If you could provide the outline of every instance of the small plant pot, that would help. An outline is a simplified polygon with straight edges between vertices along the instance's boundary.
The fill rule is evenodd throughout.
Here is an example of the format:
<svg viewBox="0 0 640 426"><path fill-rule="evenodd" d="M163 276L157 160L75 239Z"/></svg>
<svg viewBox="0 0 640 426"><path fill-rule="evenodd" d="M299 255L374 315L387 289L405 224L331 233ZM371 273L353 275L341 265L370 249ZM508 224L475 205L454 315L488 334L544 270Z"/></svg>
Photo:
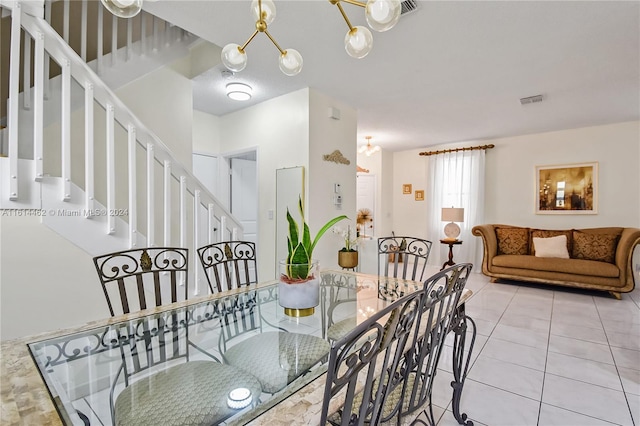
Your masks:
<svg viewBox="0 0 640 426"><path fill-rule="evenodd" d="M338 263L340 267L345 268L355 268L358 264L358 251L338 251Z"/></svg>
<svg viewBox="0 0 640 426"><path fill-rule="evenodd" d="M319 305L319 286L320 280L319 273L318 260L309 265L289 265L284 261L280 261L280 277L278 285L278 299L279 305L285 309L285 314L289 316L298 317L302 317L312 315L315 311L315 307ZM305 277L300 276L300 270L306 271Z"/></svg>

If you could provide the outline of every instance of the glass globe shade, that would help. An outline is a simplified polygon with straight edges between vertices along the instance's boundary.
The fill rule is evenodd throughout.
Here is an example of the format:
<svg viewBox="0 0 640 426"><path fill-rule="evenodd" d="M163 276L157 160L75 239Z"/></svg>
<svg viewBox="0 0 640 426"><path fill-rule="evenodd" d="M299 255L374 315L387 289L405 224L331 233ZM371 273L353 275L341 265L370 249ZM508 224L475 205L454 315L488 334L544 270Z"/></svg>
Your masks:
<svg viewBox="0 0 640 426"><path fill-rule="evenodd" d="M368 0L365 7L365 15L367 23L373 30L380 32L386 31L392 28L398 21L401 14L401 4L400 0Z"/></svg>
<svg viewBox="0 0 640 426"><path fill-rule="evenodd" d="M264 22L268 25L275 19L276 13L276 8L274 2L271 0L262 0L261 5L264 18ZM256 21L261 21L259 4L258 0L253 0L251 4L251 11L252 15Z"/></svg>
<svg viewBox="0 0 640 426"><path fill-rule="evenodd" d="M281 54L279 60L279 65L280 69L285 75L289 76L293 76L298 74L302 69L303 64L303 60L301 54L297 50L293 49L286 49L284 54Z"/></svg>
<svg viewBox="0 0 640 426"><path fill-rule="evenodd" d="M221 59L226 68L233 72L237 72L242 71L246 67L247 63L247 57L246 53L240 50L240 46L234 43L230 43L225 46L222 50L221 55Z"/></svg>
<svg viewBox="0 0 640 426"><path fill-rule="evenodd" d="M142 0L101 0L102 3L107 10L114 15L118 17L125 18L130 18L135 16L141 11L142 7Z"/></svg>
<svg viewBox="0 0 640 426"><path fill-rule="evenodd" d="M345 49L349 55L355 58L363 58L371 51L373 44L373 38L370 30L362 26L356 26L352 30L348 31L345 37Z"/></svg>

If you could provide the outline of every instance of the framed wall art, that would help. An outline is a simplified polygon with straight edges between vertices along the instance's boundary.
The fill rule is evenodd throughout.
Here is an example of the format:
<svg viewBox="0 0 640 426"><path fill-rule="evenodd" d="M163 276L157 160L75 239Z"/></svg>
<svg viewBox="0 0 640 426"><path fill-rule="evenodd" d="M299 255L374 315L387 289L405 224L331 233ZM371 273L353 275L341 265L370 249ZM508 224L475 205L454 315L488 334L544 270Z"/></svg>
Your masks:
<svg viewBox="0 0 640 426"><path fill-rule="evenodd" d="M535 214L597 214L598 194L598 162L544 166L536 166Z"/></svg>
<svg viewBox="0 0 640 426"><path fill-rule="evenodd" d="M418 201L424 201L424 190L416 190L415 193L415 200Z"/></svg>
<svg viewBox="0 0 640 426"><path fill-rule="evenodd" d="M403 184L402 186L403 190L403 194L411 194L412 192L412 184Z"/></svg>

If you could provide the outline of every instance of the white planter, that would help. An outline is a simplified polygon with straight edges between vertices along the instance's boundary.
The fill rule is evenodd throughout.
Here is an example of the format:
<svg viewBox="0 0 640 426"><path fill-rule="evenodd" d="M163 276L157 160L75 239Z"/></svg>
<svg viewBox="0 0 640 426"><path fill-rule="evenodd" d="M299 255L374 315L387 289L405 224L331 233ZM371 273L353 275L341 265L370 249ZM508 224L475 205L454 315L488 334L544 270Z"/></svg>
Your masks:
<svg viewBox="0 0 640 426"><path fill-rule="evenodd" d="M320 281L318 263L319 262L315 261L310 265L289 265L284 261L280 261L280 279L278 285L278 297L279 305L285 308L285 314L298 317L313 315L315 307L319 305L319 293ZM292 273L301 270L307 272L306 278L295 277Z"/></svg>

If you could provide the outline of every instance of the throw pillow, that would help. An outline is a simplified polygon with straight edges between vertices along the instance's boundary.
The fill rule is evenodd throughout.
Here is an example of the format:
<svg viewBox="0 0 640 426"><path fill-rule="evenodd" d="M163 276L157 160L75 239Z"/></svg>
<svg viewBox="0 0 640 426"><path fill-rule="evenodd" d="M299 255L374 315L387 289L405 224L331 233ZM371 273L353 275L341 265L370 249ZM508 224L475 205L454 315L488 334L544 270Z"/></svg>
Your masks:
<svg viewBox="0 0 640 426"><path fill-rule="evenodd" d="M566 239L567 251L571 254L571 248L572 230L551 230L531 229L530 234L531 247L530 248L530 253L535 255L535 248L533 244L533 237L542 238L548 238L557 236L561 235L565 235L567 240Z"/></svg>
<svg viewBox="0 0 640 426"><path fill-rule="evenodd" d="M535 257L569 258L569 253L567 247L567 240L565 234L553 237L545 238L534 237L533 242L535 249Z"/></svg>
<svg viewBox="0 0 640 426"><path fill-rule="evenodd" d="M498 242L498 255L527 255L529 252L528 248L529 244L528 237L529 239L529 232L528 228L496 228L496 234Z"/></svg>
<svg viewBox="0 0 640 426"><path fill-rule="evenodd" d="M615 234L602 234L586 233L574 230L573 235L574 245L573 243L572 257L574 258L601 261L611 263L615 263L615 256L619 235Z"/></svg>

